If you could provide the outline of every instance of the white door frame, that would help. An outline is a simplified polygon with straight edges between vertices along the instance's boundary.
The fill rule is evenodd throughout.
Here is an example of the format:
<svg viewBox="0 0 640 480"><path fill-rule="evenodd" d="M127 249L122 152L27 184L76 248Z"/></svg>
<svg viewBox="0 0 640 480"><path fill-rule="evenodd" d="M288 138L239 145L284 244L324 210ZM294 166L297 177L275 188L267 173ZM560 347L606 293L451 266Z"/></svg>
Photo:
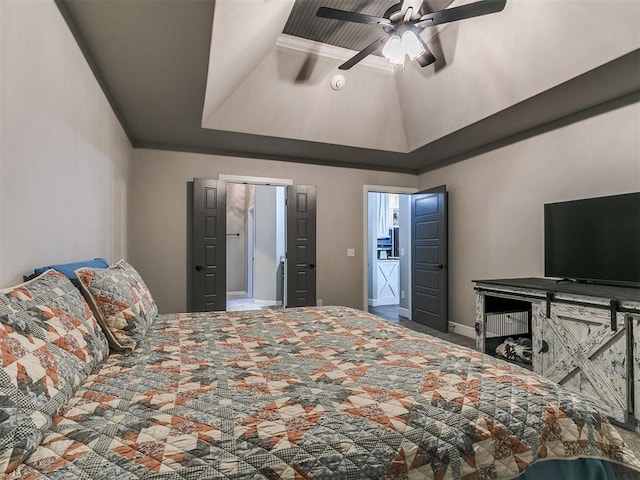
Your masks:
<svg viewBox="0 0 640 480"><path fill-rule="evenodd" d="M368 310L368 290L369 286L368 277L369 268L368 261L368 212L369 208L368 201L368 196L369 192L400 194L413 194L419 192L418 188L374 185L364 185L363 188L363 227L363 270L363 309ZM409 319L411 319L411 295L408 295L409 310ZM409 251L409 261L411 259Z"/></svg>
<svg viewBox="0 0 640 480"><path fill-rule="evenodd" d="M250 184L259 185L272 185L276 186L280 185L282 186L293 185L293 180L284 178L257 177L253 176L232 175L224 174L219 174L217 179L230 183Z"/></svg>
<svg viewBox="0 0 640 480"><path fill-rule="evenodd" d="M251 208L248 210L247 227L247 294L248 298L252 299L254 295L254 266L255 234L255 208Z"/></svg>

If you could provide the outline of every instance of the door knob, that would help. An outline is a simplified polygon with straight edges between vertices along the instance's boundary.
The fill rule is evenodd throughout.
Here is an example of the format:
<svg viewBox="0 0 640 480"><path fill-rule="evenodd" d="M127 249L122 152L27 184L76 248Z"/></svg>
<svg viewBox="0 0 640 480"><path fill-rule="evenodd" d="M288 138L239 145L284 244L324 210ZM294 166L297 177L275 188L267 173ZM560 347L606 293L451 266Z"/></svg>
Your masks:
<svg viewBox="0 0 640 480"><path fill-rule="evenodd" d="M200 265L196 265L195 268L196 271L201 271L203 267Z"/></svg>
<svg viewBox="0 0 640 480"><path fill-rule="evenodd" d="M308 269L313 269L315 266L316 265L312 263L308 265L307 266Z"/></svg>
<svg viewBox="0 0 640 480"><path fill-rule="evenodd" d="M440 264L439 265L431 266L430 270L441 270L449 268L446 266L448 265Z"/></svg>

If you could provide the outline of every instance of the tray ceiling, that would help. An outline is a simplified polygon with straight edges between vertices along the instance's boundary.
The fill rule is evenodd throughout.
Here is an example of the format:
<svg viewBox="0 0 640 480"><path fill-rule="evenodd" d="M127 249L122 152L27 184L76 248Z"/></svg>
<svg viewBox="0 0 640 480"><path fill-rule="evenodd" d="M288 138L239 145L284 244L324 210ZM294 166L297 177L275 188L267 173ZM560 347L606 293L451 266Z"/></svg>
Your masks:
<svg viewBox="0 0 640 480"><path fill-rule="evenodd" d="M131 0L116 2L108 0L56 0L59 7L95 73L134 147L178 150L417 173L482 152L617 106L638 100L640 53L638 24L620 26L620 18L610 17L618 30L632 39L635 31L635 43L593 48L589 26L584 25L586 47L584 67L575 64L562 81L546 81L533 66L530 74L516 66L499 64L516 38L497 44L492 42L483 50L486 61L479 70L469 71L472 61L462 62L474 42L483 45L483 39L475 35L470 42L463 37L474 29L472 23L450 31L442 49L447 63L427 73L407 66L395 79L395 92L380 95L396 95L402 119L426 117L425 122L415 122L415 131L406 133L407 152L328 141L331 116L316 118L318 125L302 135L288 136L295 126L280 133L260 131L261 126L276 122L263 99L278 95L279 115L287 117L287 106L294 110L301 106L289 99L300 93L301 103L315 99L296 121L299 125L322 114L322 109L332 102L349 104L359 93L346 89L355 83L348 75L342 98L328 96L328 77L314 78L322 73L323 58L307 80L291 79L282 52L262 44L265 59L249 66L225 105L237 118L215 128L202 128L207 81L213 67L231 73L251 52L237 51L238 61L226 69L210 63L213 20L222 10L223 0L143 2ZM282 32L356 51L379 33L377 26L327 25L339 22L314 17L319 5L378 14L394 2L381 1L302 0L292 3L291 14L282 21ZM517 101L504 102L479 118L460 118L470 102L502 100L524 84L531 93ZM513 8L511 20L527 17L527 0L508 0L507 10ZM488 90L475 85L489 63L496 81ZM445 91L447 75L465 86L459 91ZM256 76L271 73L279 83L275 91L266 87L271 83ZM354 137L363 127L357 119L346 123ZM430 2L425 8L435 10L447 7L447 3ZM246 16L238 21L257 21L249 7ZM532 25L539 37L520 42L541 42L539 26ZM262 0L244 0L243 4L263 4ZM231 38L220 47L228 49L234 46ZM378 101L375 96L362 99L370 104ZM585 7L581 12L587 20L590 13ZM542 58L530 58L536 67ZM509 32L528 31L518 26ZM434 134L423 140L426 129ZM562 61L550 52L551 61ZM618 17L631 17L627 12L621 12ZM615 2L620 6L631 2Z"/></svg>

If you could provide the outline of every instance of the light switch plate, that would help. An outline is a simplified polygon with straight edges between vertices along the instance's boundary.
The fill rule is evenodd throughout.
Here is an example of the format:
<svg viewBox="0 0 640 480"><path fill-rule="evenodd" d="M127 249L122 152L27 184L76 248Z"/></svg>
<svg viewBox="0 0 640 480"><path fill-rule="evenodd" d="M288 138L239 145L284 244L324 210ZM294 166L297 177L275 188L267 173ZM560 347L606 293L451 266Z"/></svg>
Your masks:
<svg viewBox="0 0 640 480"><path fill-rule="evenodd" d="M353 248L348 248L347 251L347 256L350 257L354 257L355 255L355 249Z"/></svg>

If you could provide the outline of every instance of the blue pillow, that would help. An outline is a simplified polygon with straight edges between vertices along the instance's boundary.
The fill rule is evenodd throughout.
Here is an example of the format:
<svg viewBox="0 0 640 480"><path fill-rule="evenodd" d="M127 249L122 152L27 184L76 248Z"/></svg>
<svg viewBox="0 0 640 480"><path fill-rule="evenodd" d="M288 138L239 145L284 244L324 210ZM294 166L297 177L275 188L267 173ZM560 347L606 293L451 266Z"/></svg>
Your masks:
<svg viewBox="0 0 640 480"><path fill-rule="evenodd" d="M108 268L109 266L108 262L103 258L95 258L90 260L72 263L45 266L34 269L34 275L37 276L50 269L53 269L65 275L76 285L78 284L78 280L74 270L85 267L100 268Z"/></svg>

